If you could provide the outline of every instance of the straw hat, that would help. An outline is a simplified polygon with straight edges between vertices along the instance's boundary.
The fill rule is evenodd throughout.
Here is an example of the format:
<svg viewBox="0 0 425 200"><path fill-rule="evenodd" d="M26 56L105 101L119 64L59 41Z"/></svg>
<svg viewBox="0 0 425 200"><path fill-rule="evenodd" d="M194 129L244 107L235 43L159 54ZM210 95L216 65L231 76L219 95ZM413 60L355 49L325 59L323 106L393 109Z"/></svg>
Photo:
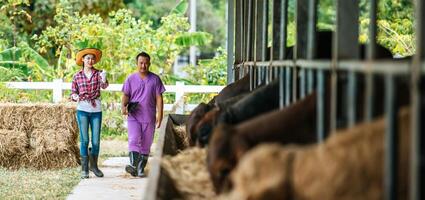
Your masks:
<svg viewBox="0 0 425 200"><path fill-rule="evenodd" d="M102 54L101 50L94 48L87 48L80 50L76 55L76 64L81 66L82 64L83 66L83 56L88 55L86 54L91 54L95 56L95 60L94 64L95 64L101 60Z"/></svg>

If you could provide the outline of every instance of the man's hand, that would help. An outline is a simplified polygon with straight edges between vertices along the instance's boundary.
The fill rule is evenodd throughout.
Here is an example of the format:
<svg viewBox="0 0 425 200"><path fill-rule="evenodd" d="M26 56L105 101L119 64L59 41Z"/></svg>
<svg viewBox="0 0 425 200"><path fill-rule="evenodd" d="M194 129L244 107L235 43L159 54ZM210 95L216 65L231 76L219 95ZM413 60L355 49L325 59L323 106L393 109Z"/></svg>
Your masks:
<svg viewBox="0 0 425 200"><path fill-rule="evenodd" d="M128 115L128 109L127 109L129 101L129 97L124 94L123 93L121 104L121 111L123 115Z"/></svg>
<svg viewBox="0 0 425 200"><path fill-rule="evenodd" d="M162 118L158 116L156 118L156 128L160 128L162 120Z"/></svg>

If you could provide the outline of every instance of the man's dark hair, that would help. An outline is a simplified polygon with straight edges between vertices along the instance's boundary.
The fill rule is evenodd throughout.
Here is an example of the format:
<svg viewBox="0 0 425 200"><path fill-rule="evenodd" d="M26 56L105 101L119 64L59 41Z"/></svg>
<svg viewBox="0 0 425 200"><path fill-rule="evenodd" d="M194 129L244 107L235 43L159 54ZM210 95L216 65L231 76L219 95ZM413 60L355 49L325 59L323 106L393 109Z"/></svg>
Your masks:
<svg viewBox="0 0 425 200"><path fill-rule="evenodd" d="M148 58L150 62L151 59L148 53L144 52L139 53L136 57L136 62L140 56Z"/></svg>

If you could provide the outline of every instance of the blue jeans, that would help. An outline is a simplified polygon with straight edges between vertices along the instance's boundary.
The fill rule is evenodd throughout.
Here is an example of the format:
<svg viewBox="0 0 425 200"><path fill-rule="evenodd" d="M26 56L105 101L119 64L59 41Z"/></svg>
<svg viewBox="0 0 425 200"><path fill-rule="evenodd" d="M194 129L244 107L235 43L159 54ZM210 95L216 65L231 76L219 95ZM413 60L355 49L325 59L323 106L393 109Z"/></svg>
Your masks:
<svg viewBox="0 0 425 200"><path fill-rule="evenodd" d="M89 133L89 127L90 125L92 135L91 136L92 147L91 150L91 155L95 156L99 156L100 142L101 123L102 119L102 112L97 112L93 113L77 110L77 122L79 127L80 135L80 155L83 156L88 156Z"/></svg>

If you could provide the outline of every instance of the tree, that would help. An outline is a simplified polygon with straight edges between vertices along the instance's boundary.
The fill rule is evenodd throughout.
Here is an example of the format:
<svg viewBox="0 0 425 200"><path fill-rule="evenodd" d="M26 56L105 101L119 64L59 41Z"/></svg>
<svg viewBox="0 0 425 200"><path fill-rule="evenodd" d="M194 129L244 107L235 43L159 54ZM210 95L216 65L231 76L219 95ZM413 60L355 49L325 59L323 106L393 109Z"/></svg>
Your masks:
<svg viewBox="0 0 425 200"><path fill-rule="evenodd" d="M226 17L225 8L225 0L197 0L197 30L203 32L207 32L213 35L211 44L205 46L200 50L203 52L212 54L219 47L224 47L225 43L225 15ZM169 11L173 8L175 2L182 2L179 0L174 1L166 0L146 0L142 1L136 0L128 0L124 1L128 8L133 11L135 17L144 21L151 21L152 25L154 29L160 26L161 17L167 15ZM187 17L189 13L185 13Z"/></svg>
<svg viewBox="0 0 425 200"><path fill-rule="evenodd" d="M152 58L152 64L151 69L160 74L167 74L171 73L171 66L179 52L195 42L207 43L210 37L205 33L196 33L189 38L187 33L189 26L186 18L179 13L166 16L161 19L161 24L158 28L154 29L151 22L146 22L133 17L131 11L124 9L111 12L107 21L103 19L98 14L80 15L65 5L57 5L57 14L54 19L57 26L47 28L41 35L35 35L34 38L37 42L37 47L40 52L45 52L49 49L57 46L58 64L53 68L58 78L62 77L69 80L76 69L74 62L74 54L78 49L76 45L79 41L86 39L103 44L103 57L101 61L97 66L108 71L111 76L111 82L122 82L128 74L134 71L135 63L134 57L142 50L150 53ZM175 41L183 41L181 44Z"/></svg>

